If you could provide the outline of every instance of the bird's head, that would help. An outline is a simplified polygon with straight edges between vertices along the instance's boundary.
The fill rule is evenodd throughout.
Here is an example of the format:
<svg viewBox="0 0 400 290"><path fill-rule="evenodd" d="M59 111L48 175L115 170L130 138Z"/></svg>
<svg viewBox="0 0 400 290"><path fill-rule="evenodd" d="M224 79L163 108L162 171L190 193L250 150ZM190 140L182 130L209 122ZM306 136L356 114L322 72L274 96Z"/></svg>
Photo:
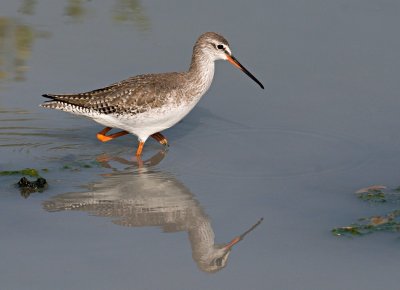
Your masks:
<svg viewBox="0 0 400 290"><path fill-rule="evenodd" d="M213 32L206 32L199 37L194 47L194 53L202 54L203 57L207 57L213 61L220 60L226 60L249 76L255 82L263 89L265 89L261 82L250 73L232 54L228 41L221 35L217 33Z"/></svg>

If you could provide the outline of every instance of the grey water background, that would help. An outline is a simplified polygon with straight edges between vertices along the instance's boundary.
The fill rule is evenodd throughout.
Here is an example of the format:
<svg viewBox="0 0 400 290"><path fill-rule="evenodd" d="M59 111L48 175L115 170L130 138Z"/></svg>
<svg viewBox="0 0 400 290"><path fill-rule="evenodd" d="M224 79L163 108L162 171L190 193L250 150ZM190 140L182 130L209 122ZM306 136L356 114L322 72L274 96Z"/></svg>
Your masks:
<svg viewBox="0 0 400 290"><path fill-rule="evenodd" d="M398 36L400 5L398 1L149 1L78 1L22 0L0 2L0 171L31 167L49 170L41 173L49 182L49 190L23 198L15 187L18 176L0 177L0 289L398 289L399 239L397 235L384 233L354 239L335 237L329 232L333 227L348 225L361 217L388 212L390 205L376 206L361 202L353 194L356 189L373 184L399 185L400 40ZM166 153L153 140L146 143L142 168L135 162L136 137L126 136L102 145L94 136L102 127L87 119L39 108L42 92L78 92L98 88L136 74L188 69L194 40L205 31L218 31L227 38L234 54L267 88L262 90L246 76L226 62L217 62L213 86L188 117L164 133L172 144ZM215 233L215 243L226 243L256 222L262 216L265 220L232 250L226 268L211 274L205 272L201 262L203 241L195 234L202 229Z"/></svg>

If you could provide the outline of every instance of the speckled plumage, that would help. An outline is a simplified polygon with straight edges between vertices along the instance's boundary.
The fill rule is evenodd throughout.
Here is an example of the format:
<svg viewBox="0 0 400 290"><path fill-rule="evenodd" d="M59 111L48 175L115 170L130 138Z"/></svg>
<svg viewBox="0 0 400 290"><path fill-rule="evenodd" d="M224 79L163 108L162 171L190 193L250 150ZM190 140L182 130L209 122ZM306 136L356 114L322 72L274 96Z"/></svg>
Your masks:
<svg viewBox="0 0 400 290"><path fill-rule="evenodd" d="M192 99L196 96L196 92L182 85L185 83L185 73L172 73L139 75L111 85L107 87L83 93L58 95L59 94L48 94L44 96L53 100L45 103L41 106L48 108L70 111L66 107L69 105L75 106L77 110L82 109L83 112L88 111L93 111L100 114L123 114L134 115L142 113L152 109L159 108L167 104L172 102L178 105L184 102Z"/></svg>
<svg viewBox="0 0 400 290"><path fill-rule="evenodd" d="M189 70L185 72L178 72L138 75L102 88L82 93L68 94L44 94L43 96L51 100L40 105L45 108L56 109L91 118L97 122L111 128L119 128L138 136L140 142L144 142L151 135L173 126L190 112L211 85L214 74L214 60L223 59L237 62L231 54L227 40L219 34L212 32L208 32L201 35L194 45L192 59Z"/></svg>

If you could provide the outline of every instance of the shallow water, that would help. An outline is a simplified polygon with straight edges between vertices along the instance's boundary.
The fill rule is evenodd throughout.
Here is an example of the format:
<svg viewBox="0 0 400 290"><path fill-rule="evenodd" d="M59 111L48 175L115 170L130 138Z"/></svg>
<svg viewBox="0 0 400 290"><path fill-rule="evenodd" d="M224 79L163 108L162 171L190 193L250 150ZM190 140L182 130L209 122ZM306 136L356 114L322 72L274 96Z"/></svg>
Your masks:
<svg viewBox="0 0 400 290"><path fill-rule="evenodd" d="M361 201L353 194L357 189L373 184L400 185L399 172L400 157L399 110L400 40L398 34L400 5L395 1L256 1L251 3L236 1L195 1L157 3L149 1L80 1L18 0L0 4L0 171L36 168L50 185L44 192L22 197L15 185L21 175L0 176L0 279L2 289L365 289L398 289L399 234L379 233L354 238L336 237L330 232L334 227L349 225L362 217L383 214L398 208L398 204L372 204ZM94 136L102 127L89 120L64 113L39 108L42 93L92 90L139 73L185 70L189 64L192 46L198 35L206 31L218 31L229 40L234 54L267 88L262 90L246 76L225 62L217 63L214 83L196 108L180 123L164 132L172 145L166 150L150 139L146 144L142 163L135 160L136 140L132 135L101 145ZM255 224L263 216L264 221L234 247L225 261L215 256L220 248Z"/></svg>

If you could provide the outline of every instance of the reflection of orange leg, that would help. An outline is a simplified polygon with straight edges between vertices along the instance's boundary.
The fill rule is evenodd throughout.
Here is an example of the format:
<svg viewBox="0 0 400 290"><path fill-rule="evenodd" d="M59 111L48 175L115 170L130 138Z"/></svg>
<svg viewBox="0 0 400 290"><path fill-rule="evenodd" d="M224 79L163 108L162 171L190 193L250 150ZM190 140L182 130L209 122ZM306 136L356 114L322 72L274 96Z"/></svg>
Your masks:
<svg viewBox="0 0 400 290"><path fill-rule="evenodd" d="M159 132L152 134L151 137L158 141L161 144L165 146L168 146L168 140Z"/></svg>
<svg viewBox="0 0 400 290"><path fill-rule="evenodd" d="M142 153L143 147L145 142L141 141L139 141L139 144L136 152L136 156L140 156Z"/></svg>
<svg viewBox="0 0 400 290"><path fill-rule="evenodd" d="M108 132L113 128L107 127L95 135L100 141L105 142L109 141L118 137L123 136L127 134L129 134L130 133L126 131L122 131L109 135L104 135Z"/></svg>
<svg viewBox="0 0 400 290"><path fill-rule="evenodd" d="M140 155L136 155L137 164L138 168L143 168L144 164L144 162L142 160Z"/></svg>

